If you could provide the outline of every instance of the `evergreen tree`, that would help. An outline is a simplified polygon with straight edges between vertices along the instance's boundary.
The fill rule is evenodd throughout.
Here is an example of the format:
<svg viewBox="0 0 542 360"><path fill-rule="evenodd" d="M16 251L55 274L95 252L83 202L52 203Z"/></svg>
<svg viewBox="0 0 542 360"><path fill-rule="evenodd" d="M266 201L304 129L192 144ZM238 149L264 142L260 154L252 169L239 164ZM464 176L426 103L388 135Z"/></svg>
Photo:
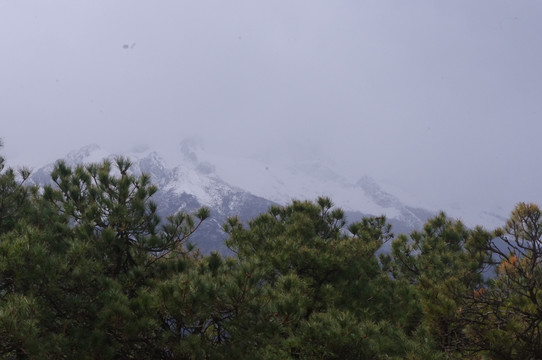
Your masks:
<svg viewBox="0 0 542 360"><path fill-rule="evenodd" d="M538 205L527 203L519 203L512 212L505 226L495 231L496 240L488 241L488 248L493 255L493 261L497 276L489 280L487 286L471 293L468 301L472 302L470 317L469 336L476 349L494 358L507 359L538 359L542 358L542 249L542 213Z"/></svg>
<svg viewBox="0 0 542 360"><path fill-rule="evenodd" d="M295 201L284 207L274 206L245 225L237 218L230 218L223 228L230 235L226 243L235 255L224 259L218 252L203 256L186 245L186 240L210 214L205 207L192 216L181 211L161 221L151 197L157 190L147 175L133 176L130 161L121 157L114 161L70 167L60 160L51 173L53 184L42 188L27 185L29 171L8 169L0 156L0 358L161 359L439 359L462 358L541 359L542 271L540 267L542 226L542 211L534 204L518 203L505 226L492 234L479 227L471 229L441 214L429 220L422 230L395 238L390 253L376 257L377 250L394 236L385 217L366 217L346 228L344 213L324 197L315 202ZM489 265L497 271L493 278L483 279Z"/></svg>
<svg viewBox="0 0 542 360"><path fill-rule="evenodd" d="M1 350L10 357L95 358L144 358L163 357L168 351L159 341L162 329L168 326L167 320L157 316L159 306L155 303L154 284L180 269L174 262L193 257L183 246L186 239L208 215L208 210L202 208L197 215L197 222L189 215L181 212L173 216L162 226L150 198L156 190L145 174L138 177L129 174L130 162L120 157L116 162L116 175L109 162L71 168L61 162L57 163L52 173L54 186L45 186L43 193L35 192L26 206L25 215L0 234L0 254L3 258L0 267L1 287L0 333L4 339ZM7 187L5 197L23 196L18 194L20 187ZM15 181L11 172L2 175L2 181ZM6 218L5 224L14 223L13 216ZM173 260L171 254L177 255Z"/></svg>
<svg viewBox="0 0 542 360"><path fill-rule="evenodd" d="M9 231L13 228L19 219L25 216L25 212L28 208L30 193L30 189L24 185L30 175L30 171L24 168L17 172L11 167L6 167L5 159L0 155L0 233ZM3 146L0 139L0 150Z"/></svg>
<svg viewBox="0 0 542 360"><path fill-rule="evenodd" d="M448 358L462 358L470 353L470 340L464 331L466 324L464 316L468 303L463 296L483 286L483 272L490 257L489 252L484 249L485 244L491 237L489 233L480 228L469 230L460 222L447 219L444 212L426 222L423 232L414 231L409 236L401 235L393 242L391 253L381 256L383 266L398 283L407 288L410 295L399 300L406 314L405 322L406 330L420 341L431 343Z"/></svg>
<svg viewBox="0 0 542 360"><path fill-rule="evenodd" d="M296 201L285 207L274 207L249 223L248 229L244 228L237 219L231 219L225 228L230 234L227 244L237 255L241 264L248 264L261 269L259 277L254 283L263 289L254 306L246 308L254 313L245 316L249 322L244 324L246 335L258 333L264 338L276 339L269 343L262 339L255 342L244 351L249 359L266 348L269 358L308 358L343 359L402 357L411 349L409 341L399 327L392 323L400 310L393 306L388 295L393 291L391 279L382 271L375 255L383 243L391 238L390 228L384 217L364 219L346 229L344 215L341 209L333 209L331 201L321 197L316 203Z"/></svg>

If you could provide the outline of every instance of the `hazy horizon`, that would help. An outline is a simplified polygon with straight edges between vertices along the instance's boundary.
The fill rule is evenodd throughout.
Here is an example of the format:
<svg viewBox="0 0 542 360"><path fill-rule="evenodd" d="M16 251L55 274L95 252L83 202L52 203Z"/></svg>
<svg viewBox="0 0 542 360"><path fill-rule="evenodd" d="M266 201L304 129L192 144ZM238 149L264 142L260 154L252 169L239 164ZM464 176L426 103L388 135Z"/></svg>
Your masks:
<svg viewBox="0 0 542 360"><path fill-rule="evenodd" d="M87 144L95 143L115 153L146 145L167 157L174 157L183 138L199 138L209 152L222 155L267 158L274 162L321 161L351 180L367 175L418 200L446 210L453 207L497 211L506 215L518 201L541 202L541 170L536 166L541 153L542 109L542 50L540 43L542 2L475 1L433 2L344 1L202 2L95 1L87 3L56 1L0 2L0 42L3 46L0 93L3 153L10 164L36 166L59 158Z"/></svg>

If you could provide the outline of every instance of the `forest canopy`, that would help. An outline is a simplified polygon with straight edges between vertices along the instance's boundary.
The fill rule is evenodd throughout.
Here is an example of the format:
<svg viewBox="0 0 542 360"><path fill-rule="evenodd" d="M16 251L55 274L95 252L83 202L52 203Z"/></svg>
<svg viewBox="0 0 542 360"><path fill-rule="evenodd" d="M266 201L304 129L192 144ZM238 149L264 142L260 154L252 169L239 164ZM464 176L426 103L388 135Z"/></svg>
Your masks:
<svg viewBox="0 0 542 360"><path fill-rule="evenodd" d="M541 325L542 318L541 267L542 212L536 204L518 203L504 226L491 232L481 227L469 228L442 213L428 220L423 229L407 234L394 234L385 217L366 217L348 226L344 213L326 197L311 201L294 201L284 207L274 206L245 225L235 216L224 224L230 256L213 253L203 256L186 241L211 214L205 207L193 214L179 212L161 220L152 197L157 190L147 175L135 176L130 172L130 160L120 157L114 161L70 167L60 160L51 173L52 184L41 187L28 185L29 171L6 168L0 157L0 357L7 359L321 359L481 359L542 359ZM391 251L378 255L378 250L391 241Z"/></svg>

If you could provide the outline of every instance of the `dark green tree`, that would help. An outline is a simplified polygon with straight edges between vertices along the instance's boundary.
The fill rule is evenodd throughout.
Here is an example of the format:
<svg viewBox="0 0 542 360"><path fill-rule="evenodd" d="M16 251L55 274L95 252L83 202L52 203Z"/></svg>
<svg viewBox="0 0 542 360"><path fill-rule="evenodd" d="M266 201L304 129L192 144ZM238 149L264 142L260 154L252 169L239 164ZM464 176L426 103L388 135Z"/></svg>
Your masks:
<svg viewBox="0 0 542 360"><path fill-rule="evenodd" d="M492 252L496 275L487 282L487 286L470 294L471 309L468 335L472 342L472 347L492 358L505 359L542 359L542 212L537 205L530 203L519 203L512 212L505 226L495 231L495 238L487 242L488 248Z"/></svg>
<svg viewBox="0 0 542 360"><path fill-rule="evenodd" d="M13 229L18 220L25 216L25 212L28 208L30 193L30 188L24 186L30 174L29 170L24 168L18 171L10 167L6 167L5 159L0 155L0 232L6 232ZM0 139L0 150L3 146Z"/></svg>
<svg viewBox="0 0 542 360"><path fill-rule="evenodd" d="M165 359L435 359L464 358L541 359L542 271L540 267L542 224L542 212L535 204L518 204L506 225L492 234L479 227L471 229L441 214L429 220L422 230L395 238L390 253L376 257L377 251L394 236L385 217L367 217L347 227L343 211L335 208L328 198L319 198L316 202L295 201L284 207L274 206L245 225L237 218L230 218L223 227L229 236L227 245L235 255L225 258L216 252L205 256L185 245L188 238L210 214L205 208L192 215L180 212L161 221L151 197L157 190L147 175L133 176L130 161L121 157L113 161L70 167L60 160L51 172L52 184L41 188L28 185L29 171L8 169L0 157L0 358ZM496 269L495 277L486 278L490 266Z"/></svg>
<svg viewBox="0 0 542 360"><path fill-rule="evenodd" d="M484 286L483 274L490 259L490 253L485 249L485 245L492 235L481 228L468 229L461 222L450 220L442 213L426 222L422 232L414 231L409 236L401 235L393 242L391 253L381 256L384 268L388 270L395 281L403 286L410 295L400 300L406 315L405 329L420 341L432 343L447 358L462 358L471 353L469 346L470 340L464 330L467 325L464 314L469 305L464 296Z"/></svg>
<svg viewBox="0 0 542 360"><path fill-rule="evenodd" d="M316 203L296 201L285 207L272 207L268 212L249 222L248 228L243 227L237 218L232 219L225 225L230 237L226 243L237 255L241 265L249 264L260 269L259 278L253 283L264 290L254 299L255 305L246 309L245 337L254 339L254 334L259 334L260 340L245 344L244 352L250 359L256 352L269 358L332 359L346 359L403 357L413 353L411 343L402 330L393 322L401 317L401 310L394 306L391 294L397 293L392 281L382 270L375 254L382 244L391 238L390 228L384 217L366 218L346 229L344 215L341 209L333 209L331 201L321 197ZM423 354L426 349L418 347L417 351ZM266 343L265 338L275 339Z"/></svg>
<svg viewBox="0 0 542 360"><path fill-rule="evenodd" d="M207 209L200 210L195 218L182 212L172 216L162 225L150 198L156 190L145 174L137 177L130 174L130 161L119 157L114 168L107 162L72 168L59 161L51 174L54 185L43 188L43 193L34 190L31 198L16 209L24 209L25 216L18 218L14 215L6 216L5 226L0 236L0 283L1 287L0 333L4 341L0 350L9 357L62 358L158 358L166 356L168 350L160 340L163 329L169 326L168 319L159 316L159 306L156 302L155 283L183 269L178 263L196 258L184 246L185 240L209 214ZM5 196L28 199L28 192L12 184L5 192ZM14 175L8 171L1 180L14 183Z"/></svg>

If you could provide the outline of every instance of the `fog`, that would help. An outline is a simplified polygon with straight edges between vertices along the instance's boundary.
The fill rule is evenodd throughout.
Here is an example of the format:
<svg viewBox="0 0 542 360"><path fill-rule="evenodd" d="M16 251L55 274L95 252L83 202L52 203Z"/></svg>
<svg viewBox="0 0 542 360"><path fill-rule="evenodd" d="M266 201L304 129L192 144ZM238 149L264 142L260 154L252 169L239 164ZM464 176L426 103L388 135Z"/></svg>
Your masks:
<svg viewBox="0 0 542 360"><path fill-rule="evenodd" d="M0 43L2 47L0 106L2 152L10 164L35 166L50 162L92 142L117 152L145 144L173 160L177 155L180 141L187 137L198 137L209 151L236 156L268 157L280 161L320 161L353 180L368 174L384 185L403 191L421 203L447 210L458 207L492 210L507 214L518 201L541 202L540 137L542 130L542 89L541 2L480 1L280 1L264 2L232 1L82 1L4 1L0 3Z"/></svg>

